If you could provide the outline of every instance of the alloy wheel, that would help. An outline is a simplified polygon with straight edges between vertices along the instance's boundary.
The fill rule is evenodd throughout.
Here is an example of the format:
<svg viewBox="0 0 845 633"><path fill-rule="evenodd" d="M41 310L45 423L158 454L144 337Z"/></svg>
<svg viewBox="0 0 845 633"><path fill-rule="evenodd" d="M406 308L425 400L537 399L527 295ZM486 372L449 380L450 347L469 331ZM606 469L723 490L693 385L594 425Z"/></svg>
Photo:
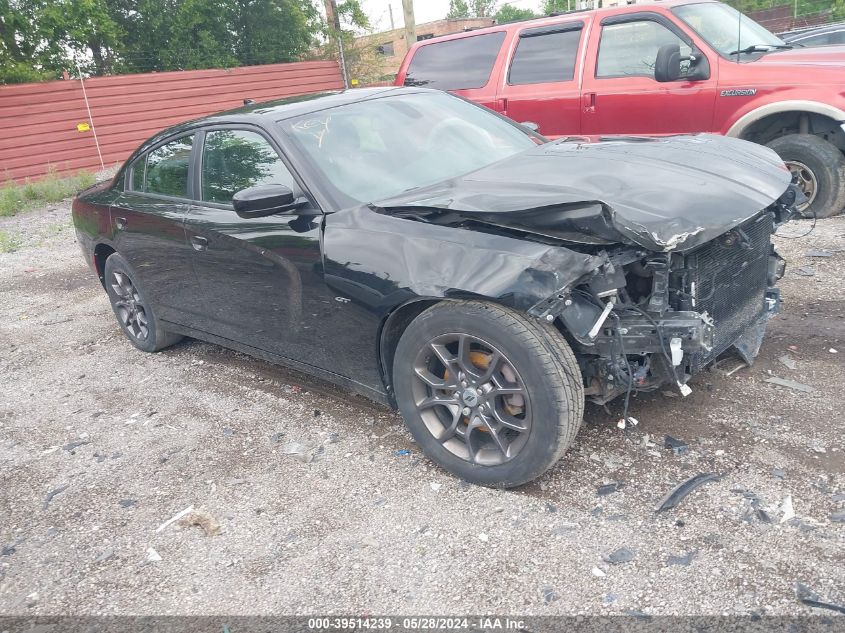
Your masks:
<svg viewBox="0 0 845 633"><path fill-rule="evenodd" d="M140 295L128 276L124 273L115 271L112 275L111 287L117 297L113 302L118 318L126 331L133 337L140 341L146 340L149 333L148 320Z"/></svg>
<svg viewBox="0 0 845 633"><path fill-rule="evenodd" d="M458 457L472 463L488 466L502 464L514 458L526 444L531 430L530 400L524 383L515 367L499 349L483 339L463 333L442 335L430 340L417 354L413 367L416 378L413 391L417 413L431 434L447 450Z"/></svg>
<svg viewBox="0 0 845 633"><path fill-rule="evenodd" d="M784 162L792 176L792 183L798 187L804 193L807 198L807 202L797 207L797 211L803 211L809 207L814 201L817 195L818 189L818 182L816 177L812 170L806 165L798 161L790 160Z"/></svg>

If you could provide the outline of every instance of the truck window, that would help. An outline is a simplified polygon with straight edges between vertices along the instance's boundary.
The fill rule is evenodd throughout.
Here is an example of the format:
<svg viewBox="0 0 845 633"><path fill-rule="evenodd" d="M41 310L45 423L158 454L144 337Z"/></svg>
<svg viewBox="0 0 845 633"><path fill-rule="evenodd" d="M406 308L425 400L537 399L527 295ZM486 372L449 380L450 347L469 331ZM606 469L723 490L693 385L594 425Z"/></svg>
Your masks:
<svg viewBox="0 0 845 633"><path fill-rule="evenodd" d="M642 20L615 24L605 25L602 30L596 72L596 78L606 78L636 76L654 77L654 67L658 50L663 45L676 43L680 45L681 56L688 56L691 52L690 46L667 28L656 22L648 20Z"/></svg>
<svg viewBox="0 0 845 633"><path fill-rule="evenodd" d="M506 32L502 31L424 45L418 49L411 60L404 83L405 86L423 86L445 90L452 90L480 88L488 83L495 61L505 37Z"/></svg>
<svg viewBox="0 0 845 633"><path fill-rule="evenodd" d="M521 34L509 69L508 83L512 85L531 84L569 81L573 79L579 43L582 29L580 25L574 27L570 25L568 28L550 32L546 29L532 29Z"/></svg>

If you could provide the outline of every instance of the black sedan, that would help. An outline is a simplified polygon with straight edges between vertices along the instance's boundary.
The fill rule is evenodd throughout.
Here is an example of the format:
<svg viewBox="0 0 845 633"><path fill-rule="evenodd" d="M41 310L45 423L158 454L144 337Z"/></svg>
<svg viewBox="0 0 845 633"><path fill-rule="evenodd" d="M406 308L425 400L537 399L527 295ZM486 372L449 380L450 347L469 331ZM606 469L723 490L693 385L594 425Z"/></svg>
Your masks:
<svg viewBox="0 0 845 633"><path fill-rule="evenodd" d="M75 227L84 255L98 275L128 340L142 351L156 352L187 336L210 341L328 379L400 410L419 446L436 462L470 482L511 487L535 478L553 465L573 442L583 416L585 397L601 404L623 395L622 426L631 422L626 408L631 394L671 384L686 395L690 377L732 346L750 362L758 352L767 319L780 305L774 284L784 270L769 241L774 228L791 217L797 194L781 161L766 147L709 135L665 138L563 139L553 143L497 114L445 93L420 88L350 90L249 106L168 129L141 145L111 181L83 191L72 205Z"/></svg>

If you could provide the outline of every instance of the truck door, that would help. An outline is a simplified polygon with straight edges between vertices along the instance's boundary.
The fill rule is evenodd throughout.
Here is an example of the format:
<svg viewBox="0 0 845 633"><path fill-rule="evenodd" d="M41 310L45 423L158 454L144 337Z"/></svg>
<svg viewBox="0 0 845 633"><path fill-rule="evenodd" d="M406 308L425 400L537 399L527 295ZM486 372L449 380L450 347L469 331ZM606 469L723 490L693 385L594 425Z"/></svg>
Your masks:
<svg viewBox="0 0 845 633"><path fill-rule="evenodd" d="M709 131L712 127L717 81L717 64L697 47L690 36L665 15L646 11L605 17L597 29L593 29L582 89L582 134L667 134ZM684 78L661 84L654 79L654 65L659 48L667 44L679 44L682 57L692 54L703 57L697 64L707 64L710 70L708 78L692 81Z"/></svg>
<svg viewBox="0 0 845 633"><path fill-rule="evenodd" d="M580 81L583 59L584 21L578 20L540 27L524 28L518 32L512 47L513 52L503 78L499 99L503 114L518 122L532 121L538 125L540 133L553 138L580 133L581 106L580 101Z"/></svg>

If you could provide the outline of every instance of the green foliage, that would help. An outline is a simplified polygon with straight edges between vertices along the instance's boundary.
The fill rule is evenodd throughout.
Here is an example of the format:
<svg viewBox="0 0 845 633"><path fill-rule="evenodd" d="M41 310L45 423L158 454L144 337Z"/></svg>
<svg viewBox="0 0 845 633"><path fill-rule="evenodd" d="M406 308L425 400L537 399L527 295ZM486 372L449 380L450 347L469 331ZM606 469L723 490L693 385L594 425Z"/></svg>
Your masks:
<svg viewBox="0 0 845 633"><path fill-rule="evenodd" d="M19 248L23 241L21 235L17 233L11 233L6 231L0 230L0 253L6 253L15 251Z"/></svg>
<svg viewBox="0 0 845 633"><path fill-rule="evenodd" d="M82 171L73 176L61 177L52 169L45 177L35 181L28 181L23 184L9 182L4 185L0 186L0 216L9 216L44 204L61 201L66 198L74 196L77 192L89 186L95 182L94 174Z"/></svg>
<svg viewBox="0 0 845 633"><path fill-rule="evenodd" d="M65 69L74 74L78 63L84 75L226 67L294 61L327 39L328 30L316 5L323 0L0 0L0 84L58 78ZM344 0L338 3L338 13L345 27L369 28L369 21L358 0Z"/></svg>
<svg viewBox="0 0 845 633"><path fill-rule="evenodd" d="M526 8L520 8L509 5L504 5L496 11L494 18L498 24L504 24L537 17L533 10Z"/></svg>
<svg viewBox="0 0 845 633"><path fill-rule="evenodd" d="M541 14L546 15L553 13L562 13L577 8L577 0L544 0L541 5Z"/></svg>
<svg viewBox="0 0 845 633"><path fill-rule="evenodd" d="M447 19L460 19L469 17L469 7L466 0L450 0L449 12L447 14Z"/></svg>

